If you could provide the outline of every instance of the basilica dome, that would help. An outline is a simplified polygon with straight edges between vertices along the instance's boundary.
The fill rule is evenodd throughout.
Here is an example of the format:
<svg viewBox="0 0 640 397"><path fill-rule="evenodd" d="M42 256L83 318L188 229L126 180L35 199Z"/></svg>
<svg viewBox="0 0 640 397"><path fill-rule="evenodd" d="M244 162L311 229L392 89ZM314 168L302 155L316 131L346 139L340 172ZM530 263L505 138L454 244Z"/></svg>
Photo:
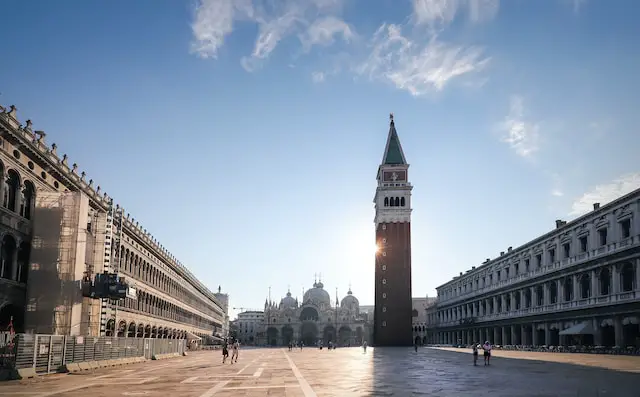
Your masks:
<svg viewBox="0 0 640 397"><path fill-rule="evenodd" d="M281 300L281 304L283 308L296 308L297 306L297 300L291 296L293 295L288 291L285 297Z"/></svg>
<svg viewBox="0 0 640 397"><path fill-rule="evenodd" d="M346 296L344 297L341 302L341 306L342 308L346 308L351 310L355 310L359 308L359 303L358 299L354 296L350 288Z"/></svg>
<svg viewBox="0 0 640 397"><path fill-rule="evenodd" d="M317 303L324 303L330 305L331 303L331 299L329 293L323 289L324 285L320 282L313 283L313 288L306 291L304 295L304 301L305 303L311 300L315 301Z"/></svg>

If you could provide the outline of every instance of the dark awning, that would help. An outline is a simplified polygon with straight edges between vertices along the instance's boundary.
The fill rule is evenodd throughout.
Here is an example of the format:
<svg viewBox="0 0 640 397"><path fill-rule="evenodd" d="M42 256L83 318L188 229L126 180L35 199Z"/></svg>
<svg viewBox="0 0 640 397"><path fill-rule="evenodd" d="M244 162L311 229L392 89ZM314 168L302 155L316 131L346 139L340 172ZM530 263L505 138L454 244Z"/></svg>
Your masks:
<svg viewBox="0 0 640 397"><path fill-rule="evenodd" d="M582 322L571 327L563 330L559 332L559 335L592 335L595 333L594 330L589 322Z"/></svg>

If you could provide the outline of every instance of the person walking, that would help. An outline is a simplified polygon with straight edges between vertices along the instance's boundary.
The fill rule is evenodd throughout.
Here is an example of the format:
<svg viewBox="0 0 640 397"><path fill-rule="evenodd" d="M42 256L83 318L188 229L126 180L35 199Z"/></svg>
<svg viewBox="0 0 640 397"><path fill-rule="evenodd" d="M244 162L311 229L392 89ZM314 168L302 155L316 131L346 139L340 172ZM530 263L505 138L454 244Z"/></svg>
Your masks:
<svg viewBox="0 0 640 397"><path fill-rule="evenodd" d="M238 358L239 343L237 340L233 342L232 349L231 363L237 362Z"/></svg>
<svg viewBox="0 0 640 397"><path fill-rule="evenodd" d="M472 346L473 356L473 360L474 366L477 366L478 354L478 350L479 344L475 342L474 342Z"/></svg>
<svg viewBox="0 0 640 397"><path fill-rule="evenodd" d="M228 344L226 340L225 340L222 347L222 363L224 364L226 360L229 355L228 350Z"/></svg>
<svg viewBox="0 0 640 397"><path fill-rule="evenodd" d="M492 345L488 342L490 341L485 341L485 342L482 347L484 351L484 365L486 366L490 365L490 361L491 355Z"/></svg>

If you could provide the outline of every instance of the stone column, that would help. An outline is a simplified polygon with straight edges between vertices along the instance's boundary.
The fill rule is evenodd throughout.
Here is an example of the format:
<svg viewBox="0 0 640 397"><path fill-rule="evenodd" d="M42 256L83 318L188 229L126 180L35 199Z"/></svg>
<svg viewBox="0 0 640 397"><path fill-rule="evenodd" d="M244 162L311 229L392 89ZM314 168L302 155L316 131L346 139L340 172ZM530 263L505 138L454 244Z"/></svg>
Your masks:
<svg viewBox="0 0 640 397"><path fill-rule="evenodd" d="M507 338L508 335L507 328L506 326L502 326L501 328L500 326L501 332L501 345L506 345L508 341Z"/></svg>
<svg viewBox="0 0 640 397"><path fill-rule="evenodd" d="M518 336L516 331L516 327L515 325L511 325L510 327L511 339L511 344L513 345L517 345L521 344L519 340L518 342Z"/></svg>
<svg viewBox="0 0 640 397"><path fill-rule="evenodd" d="M599 295L600 297L599 285L599 281L598 279L596 270L595 269L590 272L591 282L591 292L590 297L596 299Z"/></svg>
<svg viewBox="0 0 640 397"><path fill-rule="evenodd" d="M580 279L578 275L574 275L572 276L573 284L573 301L577 301L581 299L581 293L580 295L581 290L580 285Z"/></svg>
<svg viewBox="0 0 640 397"><path fill-rule="evenodd" d="M636 280L634 288L636 290L640 290L640 259L636 259L635 268L635 272Z"/></svg>
<svg viewBox="0 0 640 397"><path fill-rule="evenodd" d="M622 316L615 316L614 318L615 340L615 345L620 347L624 347L625 345L624 341L624 337L622 321Z"/></svg>
<svg viewBox="0 0 640 397"><path fill-rule="evenodd" d="M545 338L545 342L544 344L548 346L551 344L551 332L549 323L544 323Z"/></svg>
<svg viewBox="0 0 640 397"><path fill-rule="evenodd" d="M593 318L595 319L592 319L592 326L594 330L594 344L597 346L601 346L603 342L602 341L602 331L600 321L601 320L597 318Z"/></svg>
<svg viewBox="0 0 640 397"><path fill-rule="evenodd" d="M611 277L612 281L611 286L611 291L613 295L617 294L621 292L620 273L620 266L616 264L615 264L611 266Z"/></svg>
<svg viewBox="0 0 640 397"><path fill-rule="evenodd" d="M537 328L537 324L533 323L532 326L532 345L534 346L538 346L539 343L538 338Z"/></svg>

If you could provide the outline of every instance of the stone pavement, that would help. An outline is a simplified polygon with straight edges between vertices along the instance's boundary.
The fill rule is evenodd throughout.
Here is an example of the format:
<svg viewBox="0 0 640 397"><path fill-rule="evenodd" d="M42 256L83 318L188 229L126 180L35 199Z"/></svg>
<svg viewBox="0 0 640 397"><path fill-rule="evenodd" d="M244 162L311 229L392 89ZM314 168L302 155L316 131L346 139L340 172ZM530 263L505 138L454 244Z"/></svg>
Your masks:
<svg viewBox="0 0 640 397"><path fill-rule="evenodd" d="M196 352L186 357L104 369L78 374L60 374L25 380L0 383L0 397L46 397L51 396L76 397L155 396L214 397L279 396L298 397L334 396L338 397L359 396L416 396L453 397L468 396L517 397L521 396L586 397L640 397L640 374L554 362L546 362L497 356L490 367L472 366L472 354L425 348L415 353L412 348L371 348L365 353L359 348L342 348L332 351L307 348L301 350L273 349L241 349L239 363L222 365L219 351ZM557 355L540 353L546 357Z"/></svg>

